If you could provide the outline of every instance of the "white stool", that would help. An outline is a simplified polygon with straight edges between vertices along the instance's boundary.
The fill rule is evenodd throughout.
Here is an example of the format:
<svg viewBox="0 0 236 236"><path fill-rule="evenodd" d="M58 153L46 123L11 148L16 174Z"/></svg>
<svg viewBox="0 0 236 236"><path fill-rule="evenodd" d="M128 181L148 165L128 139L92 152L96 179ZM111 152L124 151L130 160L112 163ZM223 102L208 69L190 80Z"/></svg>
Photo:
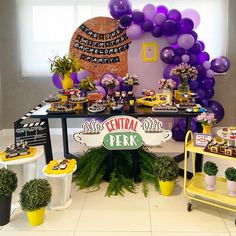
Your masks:
<svg viewBox="0 0 236 236"><path fill-rule="evenodd" d="M18 182L18 184L16 189L12 196L12 203L15 204L14 207L19 207L19 204L17 204L19 200L19 194L24 184L32 179L36 179L37 163L37 159L41 156L42 156L44 152L42 148L37 148L34 156L25 158L7 161L4 161L0 159L0 164L7 169L11 170L17 174Z"/></svg>
<svg viewBox="0 0 236 236"><path fill-rule="evenodd" d="M49 208L55 210L62 210L67 208L71 205L72 201L71 196L71 191L72 175L75 171L77 168L77 166L76 165L72 172L63 174L49 174L45 173L47 166L45 166L43 170L43 172L47 178L52 188L52 196L51 201L49 205Z"/></svg>

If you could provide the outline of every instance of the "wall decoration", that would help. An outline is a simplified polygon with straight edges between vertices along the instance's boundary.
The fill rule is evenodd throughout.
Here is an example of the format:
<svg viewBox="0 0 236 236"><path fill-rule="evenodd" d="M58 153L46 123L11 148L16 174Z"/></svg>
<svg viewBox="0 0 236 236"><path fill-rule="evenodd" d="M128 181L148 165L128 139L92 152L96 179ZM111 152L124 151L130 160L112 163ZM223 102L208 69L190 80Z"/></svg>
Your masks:
<svg viewBox="0 0 236 236"><path fill-rule="evenodd" d="M98 147L104 145L105 148L109 150L127 150L138 149L143 143L147 146L157 146L164 142L168 140L172 137L171 131L162 128L162 122L155 118L150 118L152 117L145 118L142 122L135 118L130 116L113 116L113 117L106 119L103 123L99 123L97 120L93 119L90 121L85 121L82 125L83 131L79 133L75 133L73 137L78 142L86 146L91 147Z"/></svg>
<svg viewBox="0 0 236 236"><path fill-rule="evenodd" d="M144 42L142 46L142 53L143 61L146 62L157 62L158 56L158 46L157 42L152 42L148 43Z"/></svg>
<svg viewBox="0 0 236 236"><path fill-rule="evenodd" d="M79 26L73 35L70 44L70 53L76 57L80 62L81 66L88 70L91 77L96 80L99 80L102 75L108 72L114 73L120 76L124 76L128 73L127 60L127 54L129 46L130 40L126 35L125 30L119 27L119 23L115 20L111 18L105 17L95 17L85 22Z"/></svg>

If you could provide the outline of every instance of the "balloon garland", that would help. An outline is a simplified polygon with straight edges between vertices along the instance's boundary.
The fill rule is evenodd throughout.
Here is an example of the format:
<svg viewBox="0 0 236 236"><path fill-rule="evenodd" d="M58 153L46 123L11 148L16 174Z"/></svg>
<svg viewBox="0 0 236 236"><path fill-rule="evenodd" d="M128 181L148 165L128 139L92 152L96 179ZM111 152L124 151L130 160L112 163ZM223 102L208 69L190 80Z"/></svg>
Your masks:
<svg viewBox="0 0 236 236"><path fill-rule="evenodd" d="M192 9L186 9L181 12L176 9L169 10L166 6L162 5L156 7L152 4L145 5L142 11L136 10L132 11L131 1L127 0L110 0L108 5L111 16L119 21L121 27L126 29L126 34L131 40L135 40L139 38L145 33L149 32L156 38L165 37L170 46L161 49L160 56L161 60L167 65L163 72L163 77L166 79L172 78L178 85L179 81L178 76L171 76L171 70L177 65L183 62L195 66L198 72L198 79L194 81L189 82L190 89L198 94L201 105L205 106L209 111L214 113L217 120L219 122L224 118L224 108L218 101L211 100L215 93L214 88L215 84L214 73L224 73L229 69L230 65L229 59L223 56L210 61L210 56L205 50L205 45L198 37L197 33L194 31L198 26L200 22L200 16L196 10ZM184 140L185 134L184 130L185 124L183 120L180 120L172 129L174 139L179 141ZM196 129L196 123L191 124L192 130Z"/></svg>

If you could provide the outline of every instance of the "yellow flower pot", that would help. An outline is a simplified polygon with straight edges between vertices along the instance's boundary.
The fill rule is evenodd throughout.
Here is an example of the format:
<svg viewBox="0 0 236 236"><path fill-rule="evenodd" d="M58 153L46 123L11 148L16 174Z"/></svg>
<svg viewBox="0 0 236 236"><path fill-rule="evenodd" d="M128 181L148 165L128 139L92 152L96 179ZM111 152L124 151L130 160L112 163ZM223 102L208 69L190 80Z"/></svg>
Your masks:
<svg viewBox="0 0 236 236"><path fill-rule="evenodd" d="M45 208L40 208L40 209L35 211L27 212L27 214L29 221L32 226L36 226L41 225L44 221Z"/></svg>
<svg viewBox="0 0 236 236"><path fill-rule="evenodd" d="M211 125L202 125L203 129L203 134L211 134Z"/></svg>
<svg viewBox="0 0 236 236"><path fill-rule="evenodd" d="M159 183L161 194L165 196L168 196L172 194L174 186L174 181L165 181L159 180Z"/></svg>

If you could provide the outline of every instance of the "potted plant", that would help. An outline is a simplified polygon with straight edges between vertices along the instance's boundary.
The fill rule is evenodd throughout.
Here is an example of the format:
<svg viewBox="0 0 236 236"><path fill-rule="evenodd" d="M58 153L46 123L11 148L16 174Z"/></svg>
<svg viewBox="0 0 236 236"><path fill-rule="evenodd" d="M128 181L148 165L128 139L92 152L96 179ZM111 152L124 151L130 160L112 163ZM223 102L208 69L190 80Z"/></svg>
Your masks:
<svg viewBox="0 0 236 236"><path fill-rule="evenodd" d="M86 98L87 92L87 91L91 91L96 90L96 88L95 84L94 84L92 79L88 77L87 77L83 79L82 79L78 86L78 87L83 93Z"/></svg>
<svg viewBox="0 0 236 236"><path fill-rule="evenodd" d="M22 210L26 211L29 220L31 225L36 226L41 224L44 222L44 218L45 208L47 206L51 199L52 194L52 190L50 185L47 180L43 179L33 179L35 180L31 180L24 185L20 193L20 202Z"/></svg>
<svg viewBox="0 0 236 236"><path fill-rule="evenodd" d="M0 226L2 226L8 223L9 223L10 219L11 207L12 194L16 189L18 180L16 174L12 171L5 168L1 168L0 171Z"/></svg>
<svg viewBox="0 0 236 236"><path fill-rule="evenodd" d="M49 59L50 63L51 63L50 67L53 74L57 74L61 80L61 85L64 90L70 89L73 88L74 84L74 82L72 78L71 77L71 73L76 72L77 72L80 70L80 66L78 61L74 57L69 55L66 55L61 58L62 57L57 56L52 59ZM54 81L54 86L55 84L58 89L58 81Z"/></svg>
<svg viewBox="0 0 236 236"><path fill-rule="evenodd" d="M178 178L179 173L179 169L178 164L174 159L168 156L164 156L157 158L156 165L156 173L159 180L159 184L162 196L163 195L168 196L172 194L174 186L174 180Z"/></svg>
<svg viewBox="0 0 236 236"><path fill-rule="evenodd" d="M217 165L213 162L207 161L204 165L203 170L206 175L205 176L206 189L210 191L211 191L215 190L216 180L216 176L218 172L218 168Z"/></svg>
<svg viewBox="0 0 236 236"><path fill-rule="evenodd" d="M225 170L225 174L227 181L228 194L231 196L236 196L236 169L234 167L230 167Z"/></svg>
<svg viewBox="0 0 236 236"><path fill-rule="evenodd" d="M216 125L216 121L214 113L208 113L204 112L202 113L196 117L196 120L201 123L201 124L203 128L203 134L210 134L211 132L211 128L215 123Z"/></svg>

